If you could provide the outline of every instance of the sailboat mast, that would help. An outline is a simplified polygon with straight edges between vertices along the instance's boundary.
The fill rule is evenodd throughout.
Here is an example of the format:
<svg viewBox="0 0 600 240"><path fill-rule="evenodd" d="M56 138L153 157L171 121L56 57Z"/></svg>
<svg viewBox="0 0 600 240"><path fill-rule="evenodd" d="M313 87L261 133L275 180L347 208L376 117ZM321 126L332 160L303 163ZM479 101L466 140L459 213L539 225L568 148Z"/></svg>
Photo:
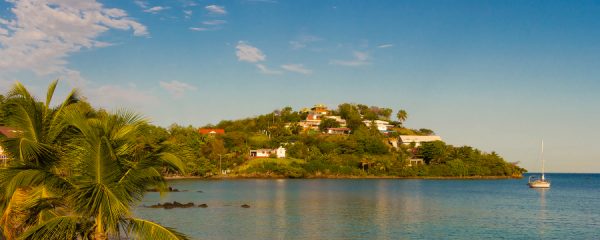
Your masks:
<svg viewBox="0 0 600 240"><path fill-rule="evenodd" d="M543 155L544 147L543 139L541 142L541 151L540 156L542 164L542 175L541 179L543 180L545 179L544 172L544 167L545 167Z"/></svg>

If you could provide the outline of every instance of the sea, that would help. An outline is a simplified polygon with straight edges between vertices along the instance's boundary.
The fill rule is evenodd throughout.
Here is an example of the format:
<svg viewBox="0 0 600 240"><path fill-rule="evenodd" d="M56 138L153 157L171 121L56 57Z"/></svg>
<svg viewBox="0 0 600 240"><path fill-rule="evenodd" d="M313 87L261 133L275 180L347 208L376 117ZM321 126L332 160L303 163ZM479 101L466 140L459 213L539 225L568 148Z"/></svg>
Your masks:
<svg viewBox="0 0 600 240"><path fill-rule="evenodd" d="M135 215L176 229L194 239L600 239L600 174L552 174L545 174L552 184L551 189L531 189L526 185L529 174L521 179L465 180L391 179L285 179L171 180L170 185L181 192L160 193L147 193L140 205L135 210ZM207 204L207 208L155 209L144 206L173 201L182 203ZM242 208L245 203L251 207Z"/></svg>

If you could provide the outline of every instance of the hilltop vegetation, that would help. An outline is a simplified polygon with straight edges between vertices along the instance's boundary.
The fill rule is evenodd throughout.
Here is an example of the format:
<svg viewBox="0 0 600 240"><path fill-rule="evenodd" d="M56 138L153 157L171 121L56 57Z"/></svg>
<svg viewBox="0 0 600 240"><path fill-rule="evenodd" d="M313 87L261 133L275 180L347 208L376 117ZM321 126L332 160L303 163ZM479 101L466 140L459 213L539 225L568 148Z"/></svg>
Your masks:
<svg viewBox="0 0 600 240"><path fill-rule="evenodd" d="M267 177L347 177L358 176L437 177L504 176L520 176L525 170L504 160L496 153L486 153L468 146L454 147L441 141L427 142L418 147L411 145L398 144L394 148L392 142L398 140L399 135L433 135L434 131L427 129L407 129L401 124L408 116L404 110L397 111L400 118L396 121L391 121L389 131L384 133L373 126L367 127L363 120L390 120L392 109L345 103L339 105L337 109L330 111L329 116L341 116L350 134L324 134L324 129L332 127L340 127L339 123L329 119L324 119L317 129L305 129L302 124L310 113L305 110L295 111L291 108L287 107L265 114L238 120L224 120L214 125L203 126L203 128L211 128L224 129L225 134L207 135L199 135L197 127L173 125L166 129L154 126L148 126L148 133L142 136L154 136L150 139L142 137L144 142L167 141L179 148L178 152L185 153L182 158L186 164L187 172L195 176L209 177L219 175L219 170L228 170L227 175L232 176ZM291 161L283 159L273 159L256 164L249 155L251 149L273 149L283 145L287 150L287 158L302 161ZM410 167L410 159L423 159L425 164ZM178 174L173 171L168 174Z"/></svg>

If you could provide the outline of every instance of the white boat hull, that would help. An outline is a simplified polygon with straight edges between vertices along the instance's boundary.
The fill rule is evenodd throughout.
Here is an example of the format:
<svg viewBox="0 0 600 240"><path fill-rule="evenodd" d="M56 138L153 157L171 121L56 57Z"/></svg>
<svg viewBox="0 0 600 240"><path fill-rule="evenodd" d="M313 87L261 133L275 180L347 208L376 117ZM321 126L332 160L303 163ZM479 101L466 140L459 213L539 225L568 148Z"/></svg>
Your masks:
<svg viewBox="0 0 600 240"><path fill-rule="evenodd" d="M547 181L537 180L536 181L530 182L529 183L530 188L550 188L550 182Z"/></svg>

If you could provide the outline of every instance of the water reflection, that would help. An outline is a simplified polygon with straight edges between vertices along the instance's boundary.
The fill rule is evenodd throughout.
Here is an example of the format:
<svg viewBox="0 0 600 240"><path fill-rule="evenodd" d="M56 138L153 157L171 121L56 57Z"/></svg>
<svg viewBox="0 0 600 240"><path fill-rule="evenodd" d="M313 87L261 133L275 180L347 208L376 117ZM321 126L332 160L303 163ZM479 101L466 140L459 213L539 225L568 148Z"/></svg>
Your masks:
<svg viewBox="0 0 600 240"><path fill-rule="evenodd" d="M543 237L544 235L545 237L546 229L547 216L546 201L546 195L548 190L549 192L549 189L543 188L536 188L535 190L539 195L539 209L538 220L539 228L538 226L539 232L539 236Z"/></svg>
<svg viewBox="0 0 600 240"><path fill-rule="evenodd" d="M420 239L495 239L501 237L509 239L535 239L554 238L567 239L574 236L583 239L596 239L600 214L597 210L600 193L595 191L600 183L600 176L592 187L584 188L578 183L569 188L539 189L524 188L521 180L495 181L371 180L343 180L321 179L299 180L257 180L183 181L173 182L174 187L190 191L166 194L162 199L157 192L147 194L142 204L149 205L167 201L207 203L209 208L172 209L168 210L139 207L135 215L174 227L196 239ZM249 204L252 208L241 208L240 204Z"/></svg>

